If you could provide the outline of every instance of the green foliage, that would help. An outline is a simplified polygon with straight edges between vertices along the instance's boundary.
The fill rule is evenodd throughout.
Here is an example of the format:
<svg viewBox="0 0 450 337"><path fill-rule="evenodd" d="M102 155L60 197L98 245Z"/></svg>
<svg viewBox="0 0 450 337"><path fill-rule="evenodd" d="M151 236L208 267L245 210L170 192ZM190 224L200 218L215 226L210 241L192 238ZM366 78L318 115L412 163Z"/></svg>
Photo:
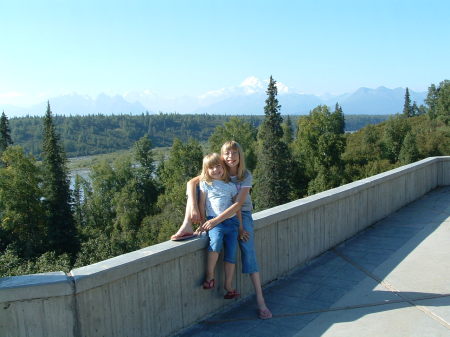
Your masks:
<svg viewBox="0 0 450 337"><path fill-rule="evenodd" d="M160 164L157 175L164 190L164 194L159 198L158 203L159 208L162 209L169 207L182 215L184 214L184 207L186 199L186 184L188 180L200 174L203 154L200 144L198 142L191 139L188 143L184 144L179 140L175 139L169 154L169 157Z"/></svg>
<svg viewBox="0 0 450 337"><path fill-rule="evenodd" d="M380 173L398 166L416 161L428 157L433 156L450 155L450 128L442 121L436 119L432 120L425 115L421 115L410 118L405 118L402 116L398 115L385 122L374 126L371 125L364 128L355 133L347 135L347 144L345 152L342 157L345 162L345 181L348 182ZM397 153L397 160L394 158Z"/></svg>
<svg viewBox="0 0 450 337"><path fill-rule="evenodd" d="M7 235L8 239L7 243L13 244L18 248L18 252L20 256L28 258L34 257L43 252L45 246L47 231L45 220L43 216L45 212L41 200L42 193L40 187L41 181L40 172L33 157L25 155L20 147L16 146L10 146L2 154L1 159L5 166L0 169L0 210L1 218L0 227L4 230Z"/></svg>
<svg viewBox="0 0 450 337"><path fill-rule="evenodd" d="M42 161L43 176L42 187L47 218L47 242L49 250L53 250L61 254L66 252L74 255L78 249L78 240L75 225L71 208L71 197L66 164L66 157L55 128L49 103L48 102L46 114L44 118L44 125Z"/></svg>
<svg viewBox="0 0 450 337"><path fill-rule="evenodd" d="M292 185L291 172L292 161L287 145L283 140L282 118L279 112L280 106L276 97L277 93L276 81L271 76L268 87L266 92L268 96L265 102L266 104L264 108L265 114L264 120L260 127L258 134L258 160L255 172L255 185L254 194L255 205L257 209L265 209L288 202L291 194L291 183Z"/></svg>
<svg viewBox="0 0 450 337"><path fill-rule="evenodd" d="M403 116L408 118L413 116L413 111L410 97L409 90L410 89L406 88L405 93L404 103L403 112Z"/></svg>
<svg viewBox="0 0 450 337"><path fill-rule="evenodd" d="M401 149L399 155L399 162L402 164L408 164L417 161L419 158L419 152L417 147L416 138L414 134L408 131L403 141Z"/></svg>
<svg viewBox="0 0 450 337"><path fill-rule="evenodd" d="M386 123L384 131L384 141L386 152L385 157L390 160L391 163L394 163L398 161L403 142L406 135L410 130L410 126L407 119L403 116L397 115L390 118Z"/></svg>
<svg viewBox="0 0 450 337"><path fill-rule="evenodd" d="M6 149L9 145L13 144L10 133L11 133L9 125L9 121L4 112L3 111L0 120L0 153L6 150Z"/></svg>
<svg viewBox="0 0 450 337"><path fill-rule="evenodd" d="M293 135L293 127L291 119L289 115L288 115L282 125L283 133L283 142L289 147L291 144L294 138Z"/></svg>
<svg viewBox="0 0 450 337"><path fill-rule="evenodd" d="M301 186L297 187L302 191L306 189L308 194L316 193L340 185L343 167L341 156L345 148L345 139L342 133L344 122L344 117L342 111L337 104L336 109L332 114L329 110L327 106L319 106L312 110L308 116L299 119L297 136L293 146L296 161L304 168L304 174L309 184L307 188Z"/></svg>
<svg viewBox="0 0 450 337"><path fill-rule="evenodd" d="M334 120L335 128L335 133L340 134L344 134L345 132L345 117L343 113L342 107L337 103L336 103L334 112L332 115L332 119Z"/></svg>
<svg viewBox="0 0 450 337"><path fill-rule="evenodd" d="M149 137L153 145L159 147L170 147L174 138L178 138L185 142L190 138L205 142L212 133L216 126L220 125L229 120L231 116L209 115L182 115L173 113L169 114L157 114L151 115L147 113L139 115L112 115L108 116L102 115L74 116L53 116L54 123L57 133L61 135L62 142L68 157L74 157L106 153L131 148L135 142L145 135ZM33 153L39 160L42 149L43 117L24 117L11 119L11 135L15 142L23 147L26 152ZM259 125L263 117L245 116L245 120L255 126Z"/></svg>
<svg viewBox="0 0 450 337"><path fill-rule="evenodd" d="M428 114L431 119L439 119L443 122L448 125L450 120L450 80L445 80L441 82L437 88L433 83L429 88L427 97L425 101L428 106Z"/></svg>
<svg viewBox="0 0 450 337"><path fill-rule="evenodd" d="M57 132L61 137L61 142L68 157L75 157L108 153L131 148L136 141L147 134L154 146L159 147L170 147L174 138L184 141L193 138L201 142L207 141L218 125L222 125L234 118L238 118L244 122L248 123L255 128L259 126L265 116L250 116L198 115L163 114L151 115L147 113L139 115L114 115L110 116L100 115L76 116L54 116L53 120ZM31 153L40 160L42 149L43 117L28 117L13 118L10 120L11 136L15 143L23 147L26 153ZM345 126L347 131L355 131L369 124L377 124L387 119L389 115L345 115ZM293 124L297 124L298 116L291 116Z"/></svg>
<svg viewBox="0 0 450 337"><path fill-rule="evenodd" d="M19 257L17 251L8 247L0 256L0 277L14 276L49 272L56 271L62 271L69 272L71 265L70 257L66 254L56 254L55 252L51 251L46 252L37 258L35 259L23 259Z"/></svg>

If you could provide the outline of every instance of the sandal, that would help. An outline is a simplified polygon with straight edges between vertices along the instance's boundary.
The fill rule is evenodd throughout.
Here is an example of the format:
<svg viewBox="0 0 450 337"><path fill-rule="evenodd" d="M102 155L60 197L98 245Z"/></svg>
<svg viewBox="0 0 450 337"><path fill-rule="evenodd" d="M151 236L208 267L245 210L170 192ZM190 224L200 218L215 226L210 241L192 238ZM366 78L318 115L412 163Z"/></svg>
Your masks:
<svg viewBox="0 0 450 337"><path fill-rule="evenodd" d="M213 289L215 285L215 279L211 279L210 281L205 280L203 283L203 289Z"/></svg>
<svg viewBox="0 0 450 337"><path fill-rule="evenodd" d="M259 312L258 317L263 320L272 318L272 314L270 310L268 309L260 309Z"/></svg>
<svg viewBox="0 0 450 337"><path fill-rule="evenodd" d="M235 290L231 290L233 291L226 291L228 292L224 295L224 299L232 299L236 298L240 296L240 293Z"/></svg>
<svg viewBox="0 0 450 337"><path fill-rule="evenodd" d="M176 234L171 236L171 240L174 241L180 241L188 239L193 237L196 235L193 233L184 233L180 234Z"/></svg>

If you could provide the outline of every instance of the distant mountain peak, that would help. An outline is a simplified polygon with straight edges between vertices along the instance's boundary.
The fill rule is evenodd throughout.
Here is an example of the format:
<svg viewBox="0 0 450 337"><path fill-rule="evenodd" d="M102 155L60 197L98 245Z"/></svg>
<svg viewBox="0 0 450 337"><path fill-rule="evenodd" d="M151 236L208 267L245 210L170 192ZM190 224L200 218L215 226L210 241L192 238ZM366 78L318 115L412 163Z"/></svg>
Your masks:
<svg viewBox="0 0 450 337"><path fill-rule="evenodd" d="M209 91L197 97L190 97L186 96L171 98L163 97L149 90L127 92L123 95L115 95L111 96L105 93L101 93L95 98L75 93L70 93L49 99L54 114L76 115L95 114L116 114L127 113L138 114L146 111L161 112L227 114L263 114L266 94L265 89L269 80L262 80L253 75L245 79L238 85ZM374 89L362 87L353 92L339 95L327 94L319 96L310 94L299 93L280 82L277 82L278 91L282 114L306 114L318 105L328 105L333 109L337 102L341 105L345 114L392 114L400 112L403 108L405 88L390 89L384 86ZM4 110L7 115L11 117L22 115L38 115L42 116L45 112L46 101L30 107L22 108L9 105L0 105L0 110ZM419 105L423 103L427 93L410 91L411 100L416 101Z"/></svg>

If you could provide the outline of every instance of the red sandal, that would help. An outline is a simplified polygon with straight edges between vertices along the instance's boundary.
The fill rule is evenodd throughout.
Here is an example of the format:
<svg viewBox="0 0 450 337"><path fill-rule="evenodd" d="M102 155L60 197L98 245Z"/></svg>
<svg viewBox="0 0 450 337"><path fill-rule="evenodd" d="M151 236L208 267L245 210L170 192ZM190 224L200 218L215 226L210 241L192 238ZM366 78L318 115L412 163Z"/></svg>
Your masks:
<svg viewBox="0 0 450 337"><path fill-rule="evenodd" d="M240 296L240 293L235 290L231 290L233 291L226 291L228 292L224 295L224 299L232 299L236 298Z"/></svg>
<svg viewBox="0 0 450 337"><path fill-rule="evenodd" d="M215 285L215 279L211 279L210 281L205 280L203 283L203 289L213 289Z"/></svg>

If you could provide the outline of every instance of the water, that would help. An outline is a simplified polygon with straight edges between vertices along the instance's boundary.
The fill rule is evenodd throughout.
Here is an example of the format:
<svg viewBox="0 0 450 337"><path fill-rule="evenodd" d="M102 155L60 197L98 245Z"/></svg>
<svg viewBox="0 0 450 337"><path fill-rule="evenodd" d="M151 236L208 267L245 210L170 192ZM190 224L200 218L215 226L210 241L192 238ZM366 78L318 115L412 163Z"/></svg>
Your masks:
<svg viewBox="0 0 450 337"><path fill-rule="evenodd" d="M89 182L91 182L90 176L90 169L89 169L83 168L85 169L77 169L70 171L69 175L70 183L70 187L73 191L75 184L75 178L77 174L88 181Z"/></svg>

